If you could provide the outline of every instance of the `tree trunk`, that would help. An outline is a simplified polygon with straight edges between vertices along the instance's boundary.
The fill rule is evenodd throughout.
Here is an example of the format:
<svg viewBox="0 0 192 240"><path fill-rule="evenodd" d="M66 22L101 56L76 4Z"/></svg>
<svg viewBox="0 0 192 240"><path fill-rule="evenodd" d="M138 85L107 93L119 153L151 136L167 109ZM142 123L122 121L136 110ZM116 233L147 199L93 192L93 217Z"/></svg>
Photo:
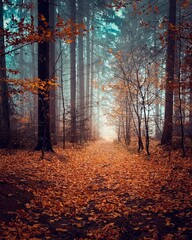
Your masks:
<svg viewBox="0 0 192 240"><path fill-rule="evenodd" d="M63 120L62 136L63 134L63 149L65 148L66 142L66 122L65 124L66 120L65 117L66 113L65 104L64 86L63 71L63 57L62 46L61 39L59 43L61 55L60 63L61 61L60 81L61 79L61 97L62 101L63 115L62 122Z"/></svg>
<svg viewBox="0 0 192 240"><path fill-rule="evenodd" d="M125 123L126 128L125 143L126 145L130 145L131 140L130 133L130 126L131 120L129 114L130 114L129 111L130 107L129 109L129 102L128 93L126 90L125 103L125 114L126 112Z"/></svg>
<svg viewBox="0 0 192 240"><path fill-rule="evenodd" d="M90 43L90 33L87 33L86 38L86 71L86 123L89 124L90 112ZM87 24L86 22L87 29L90 29L90 4L88 0L87 5ZM86 126L86 130L87 134L86 138L89 139L89 132L90 134L89 128L90 127Z"/></svg>
<svg viewBox="0 0 192 240"><path fill-rule="evenodd" d="M49 42L47 41L42 41L38 43L38 76L39 78L45 85L43 89L39 88L38 93L38 142L36 147L35 150L49 151L53 151L51 142L50 129L50 111L49 113L50 105L50 96L48 83L47 83L49 79ZM39 17L38 21L39 33L41 36L43 33L43 29L47 29L46 25L49 21L49 0L39 0L38 3L38 13Z"/></svg>
<svg viewBox="0 0 192 240"><path fill-rule="evenodd" d="M94 72L94 36L95 38L94 33L94 31L92 31L91 40L91 59L90 63L91 61L90 77L90 82L91 80L90 85L90 137L93 138L93 88ZM92 18L93 20L95 15L94 9L93 7Z"/></svg>
<svg viewBox="0 0 192 240"><path fill-rule="evenodd" d="M8 93L8 86L5 80L6 78L6 70L5 51L4 35L2 31L0 35L0 147L8 147L10 142L10 111ZM0 0L0 30L2 30L4 29L3 13L3 2L4 1Z"/></svg>
<svg viewBox="0 0 192 240"><path fill-rule="evenodd" d="M52 86L50 90L50 119L51 135L53 144L56 144L57 142L57 137L56 128L57 130L56 123L57 108L56 99L56 87L54 86ZM55 41L51 41L49 44L50 52L50 58L49 65L50 63L49 70L49 78L54 80L55 76L56 63L55 58ZM56 14L55 0L50 0L49 15L50 13L49 25L51 29L51 31L54 31L55 25L55 12Z"/></svg>
<svg viewBox="0 0 192 240"><path fill-rule="evenodd" d="M97 96L97 113L96 117L97 115L96 120L96 138L99 139L100 135L100 107L101 101L100 103L101 95L100 97L101 93L101 87L102 85L100 81L101 81L101 77L98 71L98 81ZM101 76L103 73L102 71Z"/></svg>
<svg viewBox="0 0 192 240"><path fill-rule="evenodd" d="M70 45L70 79L71 87L70 85L71 97L71 104L70 108L71 114L71 141L73 144L77 142L76 129L76 45L75 36L73 40L73 41ZM76 0L71 0L70 3L70 16L71 18L75 23L76 19Z"/></svg>
<svg viewBox="0 0 192 240"><path fill-rule="evenodd" d="M85 121L85 101L84 94L85 90L84 81L84 50L83 39L83 35L79 35L78 38L78 76L80 88L80 126L80 140L84 140L85 138ZM78 0L78 22L81 23L83 22L83 5L81 0Z"/></svg>
<svg viewBox="0 0 192 240"><path fill-rule="evenodd" d="M20 73L19 76L20 74L20 79L24 79L24 63L25 65L24 58L24 48L22 47L20 48L19 57L19 65L18 65ZM20 110L20 111L19 115L20 114L22 118L25 118L25 114L26 106L25 107L26 102L24 101L26 93L22 93L24 94L19 94L20 102L19 106ZM25 19L24 10L23 12L23 7L22 7L24 3L24 1L22 0L20 0L21 7L19 8L20 22L24 17Z"/></svg>
<svg viewBox="0 0 192 240"><path fill-rule="evenodd" d="M158 69L158 65L155 61L154 66L154 70L155 92L156 99L155 100L155 138L159 140L160 140L161 135L159 129L160 131L160 114L159 97L159 86ZM153 36L154 40L154 55L156 58L157 52L157 29L156 25L155 25L154 34ZM154 19L155 24L156 24L157 21L156 17L156 13Z"/></svg>
<svg viewBox="0 0 192 240"><path fill-rule="evenodd" d="M163 132L161 140L161 144L171 144L172 140L173 120L172 122L173 116L173 95L174 75L174 71L175 51L175 32L174 27L176 23L176 0L169 0L169 17L168 34L167 45L168 43L167 50L166 73L166 77L165 96L165 108L164 123Z"/></svg>

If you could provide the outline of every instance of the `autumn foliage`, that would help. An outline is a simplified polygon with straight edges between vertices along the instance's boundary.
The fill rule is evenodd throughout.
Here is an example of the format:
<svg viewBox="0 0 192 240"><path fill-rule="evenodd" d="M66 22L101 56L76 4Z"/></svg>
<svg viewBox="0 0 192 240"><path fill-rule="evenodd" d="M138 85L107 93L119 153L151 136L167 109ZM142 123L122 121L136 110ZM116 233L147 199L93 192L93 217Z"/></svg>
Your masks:
<svg viewBox="0 0 192 240"><path fill-rule="evenodd" d="M64 153L62 149L57 148L57 155L47 154L44 160L40 160L39 153L20 151L10 154L1 150L0 172L1 176L0 180L1 198L0 234L3 239L128 239L166 239L190 239L191 233L191 159L179 159L176 152L169 163L167 153L157 149L149 159L129 152L121 145L114 143L100 141L78 149L67 148Z"/></svg>

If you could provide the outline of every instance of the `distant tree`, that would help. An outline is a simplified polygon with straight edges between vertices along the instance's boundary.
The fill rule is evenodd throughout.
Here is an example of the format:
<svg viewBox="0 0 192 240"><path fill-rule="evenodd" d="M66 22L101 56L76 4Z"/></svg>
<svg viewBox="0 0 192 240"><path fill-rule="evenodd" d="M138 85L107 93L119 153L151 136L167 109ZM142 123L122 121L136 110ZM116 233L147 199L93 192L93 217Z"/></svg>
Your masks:
<svg viewBox="0 0 192 240"><path fill-rule="evenodd" d="M80 140L84 140L85 138L85 84L84 65L84 45L83 36L82 34L78 36L78 75L79 91L79 95L80 107L79 111L80 119ZM84 12L83 5L81 1L82 0L78 0L78 11L77 13L78 19L77 19L79 23L82 23L83 21L83 16Z"/></svg>
<svg viewBox="0 0 192 240"><path fill-rule="evenodd" d="M90 60L90 55L91 55L90 51L91 43L90 38L90 34L89 32L86 36L86 87L85 85L86 93L86 113L85 117L86 117L86 138L88 139L90 137L89 134L89 126L87 126L88 123L89 125L90 103L90 65L91 67ZM91 2L87 1L86 14L87 19L86 24L87 29L90 29L90 3Z"/></svg>
<svg viewBox="0 0 192 240"><path fill-rule="evenodd" d="M53 85L50 90L50 116L51 132L53 145L57 143L57 123L56 119L57 111L56 102L57 104L56 91L56 87L57 86ZM56 74L56 59L55 55L56 49L56 41L51 41L49 42L50 54L50 58L49 65L50 63L49 70L49 79L54 79ZM50 30L53 32L55 30L56 18L56 7L55 0L50 0L49 5L50 3L49 12L50 16L49 21Z"/></svg>
<svg viewBox="0 0 192 240"><path fill-rule="evenodd" d="M74 35L73 41L70 45L70 81L71 87L70 85L71 99L71 111L70 109L71 115L71 141L73 144L77 141L77 137L76 120L76 42L75 37ZM74 23L76 20L76 0L70 0L70 17Z"/></svg>

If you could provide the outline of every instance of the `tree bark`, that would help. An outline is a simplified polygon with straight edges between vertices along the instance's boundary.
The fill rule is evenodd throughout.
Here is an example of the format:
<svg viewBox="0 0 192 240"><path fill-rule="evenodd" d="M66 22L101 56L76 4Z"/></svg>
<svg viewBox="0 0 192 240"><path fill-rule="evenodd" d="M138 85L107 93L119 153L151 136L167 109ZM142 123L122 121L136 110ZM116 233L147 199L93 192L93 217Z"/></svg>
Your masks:
<svg viewBox="0 0 192 240"><path fill-rule="evenodd" d="M71 87L70 85L71 99L71 104L70 108L71 114L71 141L73 144L76 143L77 139L76 122L76 46L75 35L73 41L70 45L70 81ZM76 19L76 0L71 0L70 3L70 16L71 18L75 23Z"/></svg>
<svg viewBox="0 0 192 240"><path fill-rule="evenodd" d="M86 69L87 69L86 72L86 123L89 123L90 105L90 45L91 47L90 38L90 33L87 33L86 38ZM87 3L87 24L86 22L87 29L90 29L90 4L88 0ZM87 140L90 136L89 135L89 131L88 127L86 127L87 131Z"/></svg>
<svg viewBox="0 0 192 240"><path fill-rule="evenodd" d="M57 126L56 122L57 111L56 92L56 87L54 86L52 86L50 90L50 121L51 133L52 141L54 145L57 143L57 130L56 132ZM54 80L55 76L56 63L55 58L55 41L51 41L49 44L50 52L50 58L49 65L50 63L49 70L49 78ZM49 24L51 31L54 31L55 25L55 15L56 11L55 0L50 0L49 12L50 16L49 21L50 24Z"/></svg>
<svg viewBox="0 0 192 240"><path fill-rule="evenodd" d="M165 96L165 108L164 123L163 132L161 140L161 144L171 144L172 140L173 122L173 94L174 76L174 72L175 52L175 31L174 27L176 23L176 0L169 0L169 9L168 34L167 45L168 43L167 50L166 73L166 77Z"/></svg>
<svg viewBox="0 0 192 240"><path fill-rule="evenodd" d="M83 35L79 35L78 38L78 76L80 88L80 95L79 93L80 99L80 140L84 140L85 138L85 98L84 94L85 90L84 77L84 48L83 39ZM78 22L81 23L83 22L83 5L81 0L78 0Z"/></svg>
<svg viewBox="0 0 192 240"><path fill-rule="evenodd" d="M39 88L38 93L38 141L35 150L49 151L53 151L51 140L50 131L50 95L48 83L49 77L49 45L49 41L43 40L42 41L38 43L38 76L44 85L43 89ZM38 22L39 34L42 35L44 29L47 29L46 25L49 23L49 0L39 0L38 3Z"/></svg>
<svg viewBox="0 0 192 240"><path fill-rule="evenodd" d="M5 53L5 49L4 36L3 31L4 27L3 14L4 16L3 6L3 2L4 1L0 0L0 30L2 30L2 31L0 35L0 147L8 147L10 143L10 111L8 93L8 86L5 80L6 78L6 68Z"/></svg>
<svg viewBox="0 0 192 240"><path fill-rule="evenodd" d="M90 46L91 53L90 66L91 64L90 69L90 101L89 99L90 105L90 137L93 138L93 88L94 72L94 48L95 48L94 44L95 34L94 36L94 31L92 31L91 38L91 48ZM93 6L92 13L92 19L94 19L95 13L94 9L94 5L92 2L92 8ZM92 24L93 26L93 21Z"/></svg>
<svg viewBox="0 0 192 240"><path fill-rule="evenodd" d="M130 116L129 108L130 110L129 106L130 102L129 104L128 92L126 90L125 101L125 115L126 113L125 120L126 132L125 139L125 143L126 145L130 145L131 140L130 131L130 126L131 120L129 114Z"/></svg>

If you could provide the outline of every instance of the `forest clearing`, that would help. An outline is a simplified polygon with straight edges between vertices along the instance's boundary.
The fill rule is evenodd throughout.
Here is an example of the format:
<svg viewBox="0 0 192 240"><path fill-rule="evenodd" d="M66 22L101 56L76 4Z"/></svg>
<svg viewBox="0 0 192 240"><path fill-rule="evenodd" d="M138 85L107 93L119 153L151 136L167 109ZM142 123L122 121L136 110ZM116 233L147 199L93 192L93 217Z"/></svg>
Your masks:
<svg viewBox="0 0 192 240"><path fill-rule="evenodd" d="M43 239L63 239L67 240L80 239L106 239L121 240L125 239L136 240L146 239L179 240L190 240L192 235L192 200L191 181L192 163L190 158L180 158L178 150L173 152L170 161L168 152L156 147L156 151L149 157L129 152L122 144L101 140L78 148L68 147L64 150L58 146L55 153L46 153L42 160L39 152L20 150L15 150L11 153L4 150L0 150L0 200L1 204L0 213L0 239L28 239L32 240Z"/></svg>

